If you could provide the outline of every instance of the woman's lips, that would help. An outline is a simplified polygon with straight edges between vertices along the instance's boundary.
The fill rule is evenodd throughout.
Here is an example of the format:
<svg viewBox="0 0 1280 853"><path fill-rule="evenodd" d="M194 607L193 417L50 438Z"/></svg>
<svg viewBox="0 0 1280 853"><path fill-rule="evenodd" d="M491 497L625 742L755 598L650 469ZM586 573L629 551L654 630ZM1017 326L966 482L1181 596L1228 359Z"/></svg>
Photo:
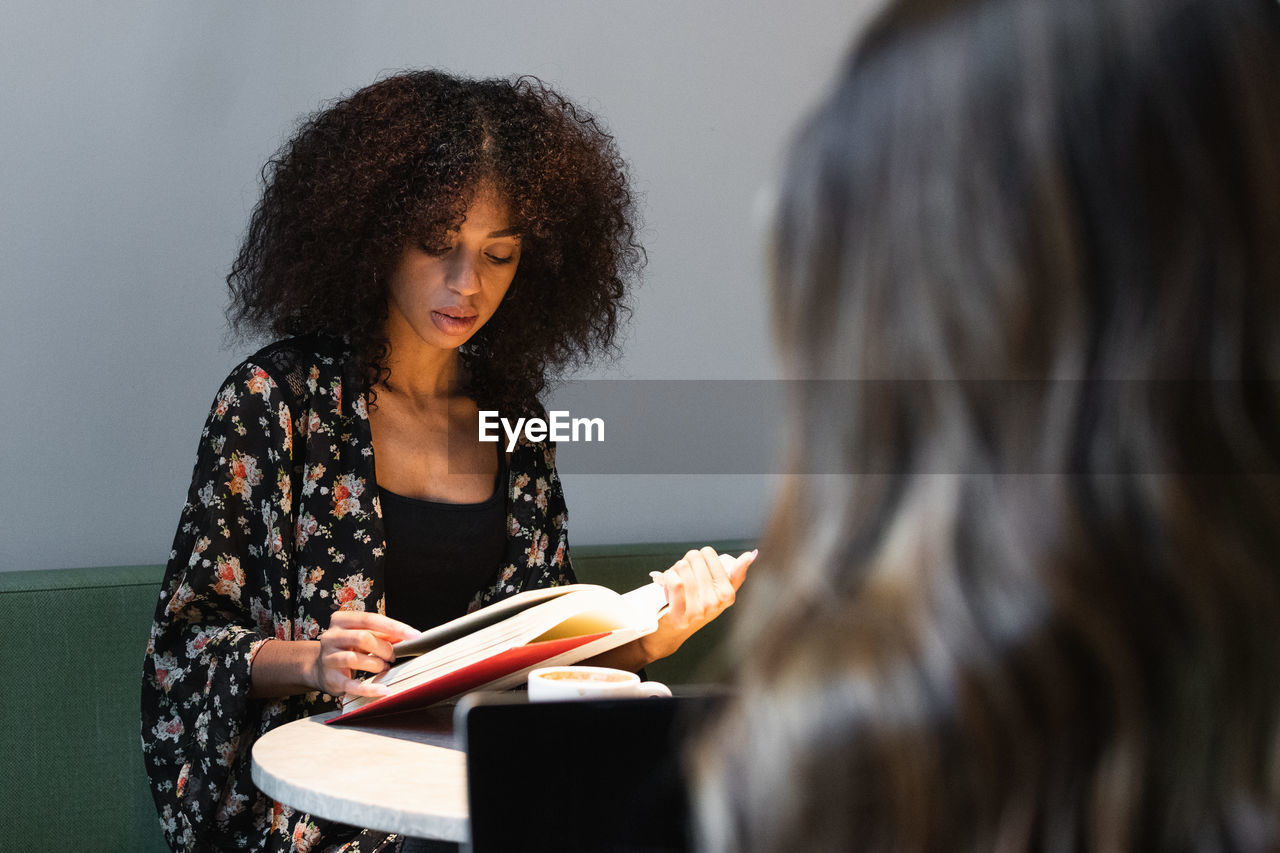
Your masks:
<svg viewBox="0 0 1280 853"><path fill-rule="evenodd" d="M431 318L436 327L446 334L455 335L464 334L471 330L475 324L478 315L465 313L447 308L445 311L431 311Z"/></svg>

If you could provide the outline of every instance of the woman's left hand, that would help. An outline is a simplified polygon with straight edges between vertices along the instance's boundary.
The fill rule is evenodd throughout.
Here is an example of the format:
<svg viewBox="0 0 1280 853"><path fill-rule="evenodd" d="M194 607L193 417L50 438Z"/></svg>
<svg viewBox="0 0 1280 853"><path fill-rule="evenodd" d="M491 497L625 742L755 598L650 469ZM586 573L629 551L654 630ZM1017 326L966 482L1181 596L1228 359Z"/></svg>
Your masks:
<svg viewBox="0 0 1280 853"><path fill-rule="evenodd" d="M733 604L748 569L759 551L746 552L736 558L719 554L711 546L692 550L665 572L653 572L650 577L667 591L668 608L661 617L656 631L640 639L640 648L650 661L665 657L676 651L685 640Z"/></svg>

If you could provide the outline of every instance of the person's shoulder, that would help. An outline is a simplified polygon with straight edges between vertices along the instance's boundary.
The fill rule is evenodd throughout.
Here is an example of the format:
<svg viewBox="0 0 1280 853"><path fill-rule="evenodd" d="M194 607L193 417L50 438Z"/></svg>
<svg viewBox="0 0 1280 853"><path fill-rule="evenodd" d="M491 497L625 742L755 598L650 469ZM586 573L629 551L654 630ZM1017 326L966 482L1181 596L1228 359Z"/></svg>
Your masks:
<svg viewBox="0 0 1280 853"><path fill-rule="evenodd" d="M224 381L219 399L230 399L246 388L269 404L280 395L291 408L304 401L319 388L342 383L344 367L349 361L348 347L341 341L318 335L308 335L279 340L261 348L234 367Z"/></svg>
<svg viewBox="0 0 1280 853"><path fill-rule="evenodd" d="M341 340L320 335L306 335L279 340L260 349L238 365L232 375L266 373L278 386L287 387L296 397L307 389L314 390L317 385L329 386L335 380L341 382L344 367L350 360L349 347Z"/></svg>
<svg viewBox="0 0 1280 853"><path fill-rule="evenodd" d="M347 346L341 340L315 334L288 338L274 342L260 349L245 360L240 367L256 367L264 369L278 382L289 374L298 370L309 373L313 367L322 374L337 371L349 357Z"/></svg>

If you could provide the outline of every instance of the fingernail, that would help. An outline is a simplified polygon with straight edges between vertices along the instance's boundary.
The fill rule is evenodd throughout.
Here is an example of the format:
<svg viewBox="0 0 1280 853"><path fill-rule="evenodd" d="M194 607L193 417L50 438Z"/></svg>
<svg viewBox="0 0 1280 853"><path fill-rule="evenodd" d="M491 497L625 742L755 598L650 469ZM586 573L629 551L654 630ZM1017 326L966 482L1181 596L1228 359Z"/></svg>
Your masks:
<svg viewBox="0 0 1280 853"><path fill-rule="evenodd" d="M663 586L663 576L660 572L656 571L651 571L648 576L656 583Z"/></svg>

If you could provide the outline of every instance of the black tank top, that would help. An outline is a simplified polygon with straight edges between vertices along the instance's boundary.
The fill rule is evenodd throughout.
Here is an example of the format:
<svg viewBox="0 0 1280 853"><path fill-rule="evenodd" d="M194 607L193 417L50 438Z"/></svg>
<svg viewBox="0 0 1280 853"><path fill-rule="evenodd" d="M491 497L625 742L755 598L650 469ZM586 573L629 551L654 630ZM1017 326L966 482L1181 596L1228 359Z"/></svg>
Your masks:
<svg viewBox="0 0 1280 853"><path fill-rule="evenodd" d="M387 614L422 631L461 616L477 593L493 583L506 547L506 519L507 471L505 454L499 452L499 468L492 497L480 503L458 504L405 497L379 487L386 546L384 565Z"/></svg>

